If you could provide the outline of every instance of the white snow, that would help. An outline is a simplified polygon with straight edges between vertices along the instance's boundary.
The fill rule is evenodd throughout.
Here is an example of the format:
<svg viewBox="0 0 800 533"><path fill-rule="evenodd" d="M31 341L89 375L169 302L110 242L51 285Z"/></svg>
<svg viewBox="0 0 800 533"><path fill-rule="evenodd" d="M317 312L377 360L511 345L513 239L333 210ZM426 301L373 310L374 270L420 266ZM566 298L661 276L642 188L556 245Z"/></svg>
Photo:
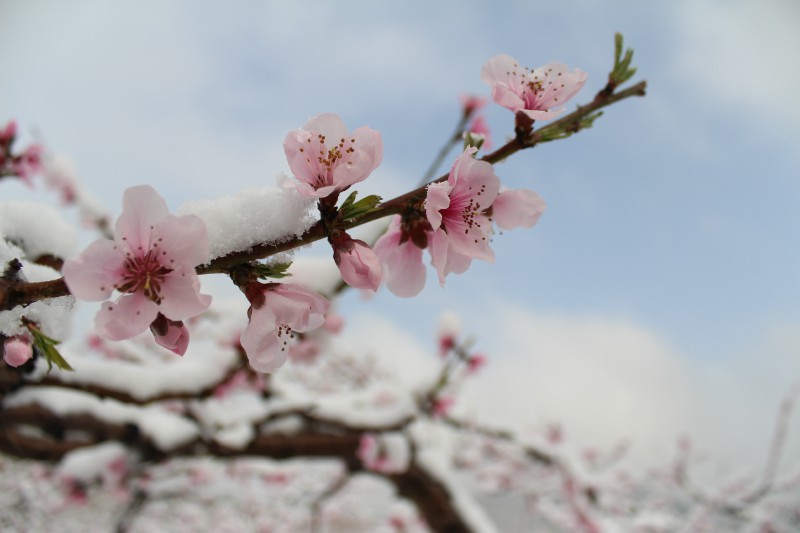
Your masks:
<svg viewBox="0 0 800 533"><path fill-rule="evenodd" d="M49 206L39 203L18 201L10 203L0 203L0 236L16 244L30 260L34 260L43 255L49 254L64 259L73 257L77 246L77 237L73 226L66 222L59 212Z"/></svg>
<svg viewBox="0 0 800 533"><path fill-rule="evenodd" d="M95 385L123 392L140 401L146 401L163 394L197 393L215 385L238 362L238 355L232 346L226 347L207 339L193 338L188 350L183 358L170 354L163 358L163 350L150 341L152 336L149 331L142 335L147 343L143 345L133 341L114 343L113 347L120 353L120 359L104 359L81 352L74 348L67 348L61 352L75 371L71 372L58 371L56 376L61 382L85 385Z"/></svg>
<svg viewBox="0 0 800 533"><path fill-rule="evenodd" d="M3 404L7 407L13 407L34 404L44 407L58 415L89 414L103 421L117 424L134 423L161 450L168 451L196 439L199 433L195 424L180 415L169 412L158 406L135 407L112 399L102 399L90 394L53 387L28 387L6 396Z"/></svg>
<svg viewBox="0 0 800 533"><path fill-rule="evenodd" d="M108 221L108 214L103 204L84 187L79 178L73 162L63 154L48 153L45 157L42 175L44 182L51 188L60 192L64 203L74 203L78 208L81 218L86 224L95 225L99 223Z"/></svg>
<svg viewBox="0 0 800 533"><path fill-rule="evenodd" d="M58 472L61 477L85 481L89 481L94 479L103 478L107 470L112 463L119 460L126 460L128 456L128 451L123 445L117 442L112 441L85 447L68 452L59 463Z"/></svg>
<svg viewBox="0 0 800 533"><path fill-rule="evenodd" d="M39 325L44 334L55 339L62 339L66 337L69 331L71 322L70 317L75 301L72 295L53 299L35 302L27 306L18 306L10 310L0 312L0 334L8 337L27 334L27 330L20 320L24 317ZM60 277L58 272L48 267L26 261L24 251L8 242L0 234L0 270L5 270L8 262L15 258L20 260L23 266L20 272L21 279L32 282L48 281Z"/></svg>
<svg viewBox="0 0 800 533"><path fill-rule="evenodd" d="M250 443L255 436L255 431L252 425L245 423L238 423L227 427L220 430L214 435L214 439L219 443L229 448L236 449L243 449Z"/></svg>
<svg viewBox="0 0 800 533"><path fill-rule="evenodd" d="M296 259L288 270L292 277L286 279L286 282L300 284L323 295L327 295L332 293L334 289L338 286L342 279L338 269L331 255L327 257L304 257Z"/></svg>
<svg viewBox="0 0 800 533"><path fill-rule="evenodd" d="M278 243L301 235L315 222L308 210L313 204L313 200L301 198L294 190L275 186L248 189L234 196L228 196L210 200L202 200L188 203L177 210L176 215L196 215L205 222L209 237L209 254L208 261L235 251L245 251L260 243Z"/></svg>

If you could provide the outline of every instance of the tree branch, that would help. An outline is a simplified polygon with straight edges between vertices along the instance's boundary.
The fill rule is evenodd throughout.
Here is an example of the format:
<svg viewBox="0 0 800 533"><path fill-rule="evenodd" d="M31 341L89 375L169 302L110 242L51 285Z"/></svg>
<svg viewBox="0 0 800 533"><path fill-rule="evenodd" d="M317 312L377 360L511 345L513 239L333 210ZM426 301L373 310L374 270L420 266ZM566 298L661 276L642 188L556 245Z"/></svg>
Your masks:
<svg viewBox="0 0 800 533"><path fill-rule="evenodd" d="M491 163L499 162L519 151L553 139L555 134L562 132L574 133L584 129L584 121L599 110L625 99L636 96L645 96L646 82L642 81L625 90L609 94L601 90L591 103L579 107L571 113L560 119L532 132L523 138L515 138L493 152L484 156L482 160ZM279 243L261 243L246 251L240 251L216 258L206 264L196 267L197 274L228 273L237 265L264 258L321 240L326 237L325 226L321 220L313 225L300 237ZM62 278L50 281L34 283L4 280L0 285L0 309L11 309L18 305L27 305L35 301L68 295L69 292ZM343 221L343 229L348 229L389 216L399 214L409 205L423 201L425 196L427 184L381 204L369 213ZM446 174L438 178L435 182L447 180Z"/></svg>

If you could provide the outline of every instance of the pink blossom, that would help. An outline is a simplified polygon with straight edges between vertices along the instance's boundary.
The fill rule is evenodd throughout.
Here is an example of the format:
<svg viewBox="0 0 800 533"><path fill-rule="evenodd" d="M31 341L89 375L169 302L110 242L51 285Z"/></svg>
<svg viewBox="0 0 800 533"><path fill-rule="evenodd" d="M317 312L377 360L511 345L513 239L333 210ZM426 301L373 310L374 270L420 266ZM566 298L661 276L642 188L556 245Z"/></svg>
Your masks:
<svg viewBox="0 0 800 533"><path fill-rule="evenodd" d="M3 358L7 365L15 368L24 364L33 357L33 353L31 343L29 339L22 337L12 337L6 339L3 346L4 352Z"/></svg>
<svg viewBox="0 0 800 533"><path fill-rule="evenodd" d="M87 489L84 483L72 477L69 477L62 480L65 496L65 502L69 505L86 505L88 502L88 498Z"/></svg>
<svg viewBox="0 0 800 533"><path fill-rule="evenodd" d="M448 415L455 403L455 399L451 396L440 396L435 399L431 408L431 412L432 416L437 417L443 417Z"/></svg>
<svg viewBox="0 0 800 533"><path fill-rule="evenodd" d="M246 369L242 369L233 374L229 379L218 386L214 390L212 395L216 398L222 398L230 395L233 391L238 390L262 391L265 385L261 374L254 375Z"/></svg>
<svg viewBox="0 0 800 533"><path fill-rule="evenodd" d="M3 129L0 130L0 150L0 156L12 142L16 136L17 130L17 125L15 120L10 120Z"/></svg>
<svg viewBox="0 0 800 533"><path fill-rule="evenodd" d="M546 208L546 204L536 192L524 189L512 190L502 188L492 205L492 219L500 228L509 230L518 227L531 227L535 225Z"/></svg>
<svg viewBox="0 0 800 533"><path fill-rule="evenodd" d="M519 65L516 60L507 55L501 54L493 57L482 67L481 78L492 87L492 98L498 104L515 112L522 112L533 120L547 120L562 112L564 108L552 109L563 104L578 92L586 82L587 74L577 69L570 72L567 66L560 63L549 63L533 70Z"/></svg>
<svg viewBox="0 0 800 533"><path fill-rule="evenodd" d="M63 269L65 282L71 293L79 299L94 301L108 300L115 289L122 294L116 301L104 303L95 319L95 327L100 335L110 340L120 340L133 337L145 331L161 313L167 319L177 322L200 313L209 307L211 296L199 294L200 283L194 267L206 260L208 252L208 239L205 225L201 219L192 215L177 217L169 214L165 200L150 186L137 186L124 191L123 211L116 223L114 241L103 239L95 241L75 259L66 262ZM176 350L182 341L172 333Z"/></svg>
<svg viewBox="0 0 800 533"><path fill-rule="evenodd" d="M382 473L400 473L407 470L410 460L410 452L407 439L400 432L391 432L378 435L370 433L361 434L357 455L367 469Z"/></svg>
<svg viewBox="0 0 800 533"><path fill-rule="evenodd" d="M306 332L316 329L323 325L329 303L327 299L302 286L294 284L262 284L260 290L254 294L249 295L251 303L249 324L240 337L241 343L253 368L262 372L272 372L284 364L288 354L287 347L290 340L294 338L293 331Z"/></svg>
<svg viewBox="0 0 800 533"><path fill-rule="evenodd" d="M456 346L456 340L454 335L446 334L439 337L439 356L444 357Z"/></svg>
<svg viewBox="0 0 800 533"><path fill-rule="evenodd" d="M289 165L294 175L300 182L297 186L298 192L305 197L323 198L337 191L343 191L350 186L367 178L382 160L382 143L380 133L365 126L361 127L350 133L339 116L331 113L323 113L309 120L301 129L290 132L285 138L284 149Z"/></svg>
<svg viewBox="0 0 800 533"><path fill-rule="evenodd" d="M150 329L157 344L181 356L185 354L189 341L189 331L182 321L173 321L168 319L163 315L160 312L150 326Z"/></svg>
<svg viewBox="0 0 800 533"><path fill-rule="evenodd" d="M75 202L78 194L76 180L76 174L73 165L66 158L51 155L45 159L43 169L43 175L45 183L51 188L59 192L63 203L66 204L71 204Z"/></svg>
<svg viewBox="0 0 800 533"><path fill-rule="evenodd" d="M43 167L42 158L44 150L43 146L39 144L32 144L25 149L22 153L13 158L12 167L12 172L30 185L30 178L41 172Z"/></svg>
<svg viewBox="0 0 800 533"><path fill-rule="evenodd" d="M388 231L375 243L374 251L384 268L384 279L390 291L399 297L412 297L418 294L424 286L426 277L425 267L422 261L422 249L415 245L403 232L401 228L401 216L396 216L392 219Z"/></svg>
<svg viewBox="0 0 800 533"><path fill-rule="evenodd" d="M336 334L340 333L344 326L344 319L341 314L335 313L330 313L326 315L326 317L323 326L325 330L332 334Z"/></svg>
<svg viewBox="0 0 800 533"><path fill-rule="evenodd" d="M469 374L474 374L476 373L487 364L487 357L482 354L477 354L470 357L467 361L467 370Z"/></svg>
<svg viewBox="0 0 800 533"><path fill-rule="evenodd" d="M467 269L472 259L494 260L494 255L488 244L492 229L490 221L484 212L491 206L499 190L500 180L494 173L492 165L486 162L475 160L472 156L478 149L469 146L457 159L446 182L434 183L429 186L425 203L426 215L434 231L429 248L433 264L439 275L440 284L444 285L444 277L451 272L461 273Z"/></svg>
<svg viewBox="0 0 800 533"><path fill-rule="evenodd" d="M345 232L341 234L345 236L335 242L331 239L331 243L334 248L334 260L339 268L342 279L351 287L376 291L380 285L382 276L382 270L381 263L374 251L363 241L350 238Z"/></svg>
<svg viewBox="0 0 800 533"><path fill-rule="evenodd" d="M485 106L487 102L486 98L481 96L473 95L461 95L460 100L465 115L467 115L479 110Z"/></svg>

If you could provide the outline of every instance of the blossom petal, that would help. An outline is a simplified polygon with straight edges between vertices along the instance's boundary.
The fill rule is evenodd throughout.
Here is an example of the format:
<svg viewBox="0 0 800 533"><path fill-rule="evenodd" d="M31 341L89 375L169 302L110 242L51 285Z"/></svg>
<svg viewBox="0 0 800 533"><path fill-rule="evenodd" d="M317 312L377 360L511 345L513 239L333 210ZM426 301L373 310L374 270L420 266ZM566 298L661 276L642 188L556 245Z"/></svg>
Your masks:
<svg viewBox="0 0 800 533"><path fill-rule="evenodd" d="M472 227L464 226L464 230L458 229L447 233L450 248L456 253L468 256L474 259L478 259L493 262L495 258L494 253L490 247L491 227L491 222L488 217L481 215L475 215Z"/></svg>
<svg viewBox="0 0 800 533"><path fill-rule="evenodd" d="M509 73L515 72L521 68L516 60L512 57L505 54L497 54L488 60L486 64L482 67L481 74L481 79L486 83L493 86L497 83L507 84L511 77Z"/></svg>
<svg viewBox="0 0 800 533"><path fill-rule="evenodd" d="M425 202L426 217L435 231L441 227L442 219L441 211L450 207L450 194L452 187L449 183L444 182L430 184L427 189L427 196Z"/></svg>
<svg viewBox="0 0 800 533"><path fill-rule="evenodd" d="M558 108L560 109L540 110L518 109L518 111L523 113L529 117L534 120L549 120L563 113L564 108Z"/></svg>
<svg viewBox="0 0 800 533"><path fill-rule="evenodd" d="M64 280L71 293L78 299L90 301L100 301L108 299L116 285L122 282L125 271L125 259L114 242L106 239L101 239L94 242L76 258L65 262L63 269Z"/></svg>
<svg viewBox="0 0 800 533"><path fill-rule="evenodd" d="M150 186L144 185L127 189L123 196L123 210L116 223L115 232L117 243L125 247L132 253L150 248L152 230L159 221L169 214L168 208L163 198Z"/></svg>
<svg viewBox="0 0 800 533"><path fill-rule="evenodd" d="M499 193L492 206L492 218L498 227L509 230L518 227L531 227L535 225L546 208L546 204L536 192L529 190L522 189L518 190L503 190Z"/></svg>
<svg viewBox="0 0 800 533"><path fill-rule="evenodd" d="M308 185L309 187L316 182L320 171L319 170L316 158L312 158L310 153L309 146L311 144L312 136L310 132L300 130L296 130L288 133L283 143L284 151L292 173L300 182Z"/></svg>
<svg viewBox="0 0 800 533"><path fill-rule="evenodd" d="M440 286L444 286L446 272L445 270L447 262L448 245L447 234L441 229L433 232L432 236L429 240L429 250L431 257L431 263L437 272L439 279Z"/></svg>
<svg viewBox="0 0 800 533"><path fill-rule="evenodd" d="M586 73L576 68L571 72L565 64L556 62L552 62L534 70L533 75L538 75L540 79L545 80L542 86L543 92L537 99L537 106L541 109L549 109L563 104L577 93L585 84L587 77Z"/></svg>
<svg viewBox="0 0 800 533"><path fill-rule="evenodd" d="M341 118L336 113L322 113L309 119L302 129L308 131L318 132L323 135L329 140L336 142L343 137L347 137L349 133L345 124Z"/></svg>
<svg viewBox="0 0 800 533"><path fill-rule="evenodd" d="M330 303L327 299L317 293L297 284L284 283L279 285L274 289L266 293L266 306L271 308L279 324L286 323L294 330L301 332L306 332L319 328L324 324L325 316L329 308Z"/></svg>
<svg viewBox="0 0 800 533"><path fill-rule="evenodd" d="M430 243L429 250L431 254L431 263L438 272L440 285L443 286L445 281L445 277L450 273L460 274L466 271L470 265L474 256L458 253L452 245L452 241L444 231L440 230L434 233ZM493 252L489 249L493 259Z"/></svg>
<svg viewBox="0 0 800 533"><path fill-rule="evenodd" d="M168 318L175 321L186 319L201 313L207 309L211 302L211 296L199 293L200 281L194 270L185 269L171 272L165 276L161 289L160 296L161 300L159 306L161 312Z"/></svg>
<svg viewBox="0 0 800 533"><path fill-rule="evenodd" d="M492 98L494 102L501 106L514 111L525 109L525 102L520 96L504 83L492 86Z"/></svg>
<svg viewBox="0 0 800 533"><path fill-rule="evenodd" d="M349 157L345 154L346 163L335 168L333 174L334 182L341 191L351 185L364 180L378 167L382 160L383 151L380 133L368 127L364 126L355 130L352 134L348 134L350 139L354 139L353 147L354 151Z"/></svg>
<svg viewBox="0 0 800 533"><path fill-rule="evenodd" d="M95 318L95 327L99 335L109 340L121 340L131 338L147 330L158 314L158 305L140 292L124 295L114 303L108 302L104 303Z"/></svg>
<svg viewBox="0 0 800 533"><path fill-rule="evenodd" d="M160 250L158 258L160 263L168 268L175 268L171 265L180 265L194 267L207 261L209 245L207 229L203 220L194 215L187 215L181 216L167 215L155 225L153 232L154 245Z"/></svg>
<svg viewBox="0 0 800 533"><path fill-rule="evenodd" d="M399 217L396 217L397 222L393 221L389 231L376 242L374 249L384 268L384 279L389 290L394 294L401 297L412 297L418 294L424 286L426 277L426 270L422 260L422 250L410 241L400 243L401 234L399 227Z"/></svg>
<svg viewBox="0 0 800 533"><path fill-rule="evenodd" d="M247 355L251 366L261 372L273 372L284 364L288 355L284 342L280 342L276 329L275 316L265 307L252 310L249 324L240 337L241 344Z"/></svg>

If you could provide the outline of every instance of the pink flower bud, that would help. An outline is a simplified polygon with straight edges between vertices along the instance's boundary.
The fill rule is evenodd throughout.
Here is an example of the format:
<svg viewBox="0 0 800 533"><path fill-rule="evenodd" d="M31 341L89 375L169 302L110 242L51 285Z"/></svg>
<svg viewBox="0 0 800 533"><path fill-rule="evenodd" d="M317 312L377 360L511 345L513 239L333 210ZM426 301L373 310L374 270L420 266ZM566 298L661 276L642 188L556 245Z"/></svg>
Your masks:
<svg viewBox="0 0 800 533"><path fill-rule="evenodd" d="M474 355L468 359L467 364L468 374L474 374L487 364L487 356L480 354L476 354L478 355Z"/></svg>
<svg viewBox="0 0 800 533"><path fill-rule="evenodd" d="M190 335L188 330L182 321L173 321L168 319L163 315L159 313L154 321L150 324L150 329L157 344L181 356L184 355L188 347Z"/></svg>
<svg viewBox="0 0 800 533"><path fill-rule="evenodd" d="M381 434L363 433L360 439L357 455L367 469L377 472L386 473L400 473L407 470L410 462L410 450L407 438L399 432L390 432Z"/></svg>
<svg viewBox="0 0 800 533"><path fill-rule="evenodd" d="M18 367L24 364L33 356L32 347L30 341L21 337L13 337L6 340L4 344L4 360L9 366Z"/></svg>
<svg viewBox="0 0 800 533"><path fill-rule="evenodd" d="M15 157L13 161L12 168L13 172L27 183L30 183L30 178L43 170L42 157L44 150L43 146L39 144L32 144L25 149L20 155Z"/></svg>
<svg viewBox="0 0 800 533"><path fill-rule="evenodd" d="M0 132L0 144L10 144L16 135L17 126L16 125L16 121L10 120L4 128Z"/></svg>
<svg viewBox="0 0 800 533"><path fill-rule="evenodd" d="M435 417L442 417L447 416L455 403L455 399L451 396L440 396L435 399L433 405L431 409L431 414Z"/></svg>
<svg viewBox="0 0 800 533"><path fill-rule="evenodd" d="M474 95L461 95L460 99L464 113L466 114L470 114L482 108L486 105L487 101L485 97Z"/></svg>
<svg viewBox="0 0 800 533"><path fill-rule="evenodd" d="M350 239L334 249L334 259L340 271L343 280L352 287L376 291L380 285L382 276L382 267L380 261L375 253L364 241L346 238Z"/></svg>

